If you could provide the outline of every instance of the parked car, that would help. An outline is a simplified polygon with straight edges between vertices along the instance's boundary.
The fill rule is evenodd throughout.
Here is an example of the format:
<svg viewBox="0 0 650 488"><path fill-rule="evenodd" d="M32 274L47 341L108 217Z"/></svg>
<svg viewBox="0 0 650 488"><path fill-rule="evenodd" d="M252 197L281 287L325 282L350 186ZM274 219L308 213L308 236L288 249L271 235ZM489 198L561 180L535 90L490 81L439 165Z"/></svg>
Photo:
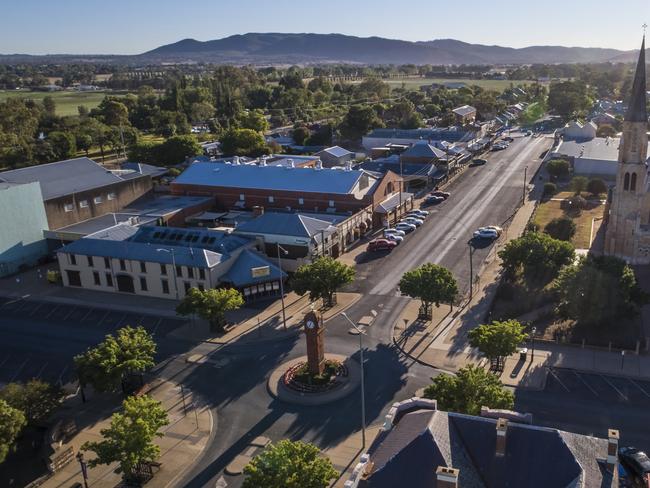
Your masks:
<svg viewBox="0 0 650 488"><path fill-rule="evenodd" d="M493 229L484 228L480 228L474 232L473 235L474 238L485 239L496 239L499 237L497 231Z"/></svg>
<svg viewBox="0 0 650 488"><path fill-rule="evenodd" d="M417 229L416 225L402 221L397 224L396 223L395 229L402 231L406 233L409 233Z"/></svg>
<svg viewBox="0 0 650 488"><path fill-rule="evenodd" d="M642 480L646 481L650 475L650 459L645 452L639 450L633 447L621 447L618 451L620 461L627 469L630 472Z"/></svg>
<svg viewBox="0 0 650 488"><path fill-rule="evenodd" d="M434 204L438 204L444 201L445 199L444 197L440 196L433 195L429 195L424 201L424 204L428 204L430 205Z"/></svg>
<svg viewBox="0 0 650 488"><path fill-rule="evenodd" d="M502 234L503 230L501 227L495 225L492 225L483 227L485 229L491 229L496 231L499 236Z"/></svg>
<svg viewBox="0 0 650 488"><path fill-rule="evenodd" d="M497 144L496 144L492 146L491 151L494 152L504 150L508 147L503 145Z"/></svg>
<svg viewBox="0 0 650 488"><path fill-rule="evenodd" d="M503 140L509 142L513 142L514 140L514 138L510 136L506 136L508 137L504 137Z"/></svg>
<svg viewBox="0 0 650 488"><path fill-rule="evenodd" d="M405 234L406 233L402 230L400 230L393 228L386 228L388 229L384 229L384 235L392 234L395 235L402 236L402 238Z"/></svg>
<svg viewBox="0 0 650 488"><path fill-rule="evenodd" d="M388 233L389 234L385 234L384 238L387 240L396 242L397 244L401 243L404 239L404 237L396 234Z"/></svg>
<svg viewBox="0 0 650 488"><path fill-rule="evenodd" d="M526 131L524 135L527 137L532 135L532 131L528 130L529 131Z"/></svg>
<svg viewBox="0 0 650 488"><path fill-rule="evenodd" d="M429 195L439 197L446 199L452 195L448 192L438 190L433 192Z"/></svg>
<svg viewBox="0 0 650 488"><path fill-rule="evenodd" d="M422 219L414 217L415 216L407 216L401 221L405 222L410 223L416 226L417 227L421 226L424 222Z"/></svg>
<svg viewBox="0 0 650 488"><path fill-rule="evenodd" d="M485 159L480 158L477 158L473 159L471 164L469 165L472 166L481 166L487 164L487 160Z"/></svg>
<svg viewBox="0 0 650 488"><path fill-rule="evenodd" d="M417 218L425 219L429 214L429 212L425 210L418 209L414 209L409 211L406 215L409 216L414 216Z"/></svg>
<svg viewBox="0 0 650 488"><path fill-rule="evenodd" d="M397 242L386 239L376 239L371 241L370 241L367 247L367 252L386 251L390 251L398 245Z"/></svg>

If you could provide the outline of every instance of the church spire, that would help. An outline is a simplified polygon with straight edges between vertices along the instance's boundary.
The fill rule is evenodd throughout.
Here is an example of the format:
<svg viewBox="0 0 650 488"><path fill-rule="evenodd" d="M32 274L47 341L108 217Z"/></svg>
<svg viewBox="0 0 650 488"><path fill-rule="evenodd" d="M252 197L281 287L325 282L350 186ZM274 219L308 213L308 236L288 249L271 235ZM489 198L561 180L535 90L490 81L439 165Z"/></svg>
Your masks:
<svg viewBox="0 0 650 488"><path fill-rule="evenodd" d="M643 122L647 123L648 119L646 105L646 70L645 35L644 35L635 74L629 106L625 117L625 121L632 122Z"/></svg>

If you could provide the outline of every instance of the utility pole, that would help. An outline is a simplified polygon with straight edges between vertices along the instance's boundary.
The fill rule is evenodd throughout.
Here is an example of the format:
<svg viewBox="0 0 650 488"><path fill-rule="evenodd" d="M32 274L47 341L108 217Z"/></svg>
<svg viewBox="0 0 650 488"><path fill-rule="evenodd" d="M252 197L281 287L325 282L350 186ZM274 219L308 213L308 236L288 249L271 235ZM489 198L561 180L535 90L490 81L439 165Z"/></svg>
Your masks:
<svg viewBox="0 0 650 488"><path fill-rule="evenodd" d="M285 332L287 328L285 308L284 295L283 283L282 270L280 255L281 248L285 255L287 255L288 251L284 249L276 242L277 252L278 266L280 270L280 287L282 310L283 325ZM259 318L258 321L259 324Z"/></svg>
<svg viewBox="0 0 650 488"><path fill-rule="evenodd" d="M84 459L82 452L78 452L76 457L80 465L82 475L84 484L84 488L88 488L88 481L87 464Z"/></svg>
<svg viewBox="0 0 650 488"><path fill-rule="evenodd" d="M360 366L361 368L361 412L362 434L362 448L365 448L366 444L366 428L365 405L365 393L364 370L364 361L362 337L366 332L362 329L349 318L345 312L341 312L340 315L344 317L352 326L358 334L359 338Z"/></svg>
<svg viewBox="0 0 650 488"><path fill-rule="evenodd" d="M527 166L525 166L524 171L523 191L522 194L522 206L525 202L526 195L527 177Z"/></svg>
<svg viewBox="0 0 650 488"><path fill-rule="evenodd" d="M472 245L472 241L470 239L468 242L469 249L470 267L470 284L469 282L470 287L469 300L471 301L473 297L473 253L474 249Z"/></svg>

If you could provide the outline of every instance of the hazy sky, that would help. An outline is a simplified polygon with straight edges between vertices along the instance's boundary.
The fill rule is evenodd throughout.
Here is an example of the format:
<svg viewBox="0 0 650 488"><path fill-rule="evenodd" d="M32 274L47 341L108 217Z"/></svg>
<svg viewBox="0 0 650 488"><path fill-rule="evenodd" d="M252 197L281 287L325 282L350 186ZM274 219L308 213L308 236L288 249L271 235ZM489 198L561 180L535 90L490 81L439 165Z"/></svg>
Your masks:
<svg viewBox="0 0 650 488"><path fill-rule="evenodd" d="M639 47L643 22L650 22L650 0L410 0L403 2L392 0L176 0L22 0L18 2L3 0L0 34L0 53L44 53L135 54L185 38L208 40L250 32L296 32L341 33L364 37L373 36L410 40L429 40L441 38L453 38L469 42L517 47L532 45L552 45L603 47L634 49Z"/></svg>

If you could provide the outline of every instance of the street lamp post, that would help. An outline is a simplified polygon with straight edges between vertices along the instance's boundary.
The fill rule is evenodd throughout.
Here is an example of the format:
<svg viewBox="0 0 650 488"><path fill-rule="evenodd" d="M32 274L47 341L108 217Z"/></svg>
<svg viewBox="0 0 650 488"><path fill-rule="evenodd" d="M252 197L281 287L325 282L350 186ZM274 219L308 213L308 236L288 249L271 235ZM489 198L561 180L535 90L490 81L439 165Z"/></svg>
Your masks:
<svg viewBox="0 0 650 488"><path fill-rule="evenodd" d="M169 249L159 248L155 250L158 252L166 252L171 254L172 260L172 274L174 286L175 296L176 300L179 300L179 293L176 273L175 252L173 248Z"/></svg>
<svg viewBox="0 0 650 488"><path fill-rule="evenodd" d="M527 171L527 166L525 166L524 171L524 177L522 193L522 204L525 203L526 191Z"/></svg>
<svg viewBox="0 0 650 488"><path fill-rule="evenodd" d="M366 437L365 398L364 366L364 363L362 337L365 333L362 329L349 318L345 312L341 312L340 315L344 317L358 333L359 339L360 364L361 366L361 412L362 434L362 448L365 448L366 444Z"/></svg>
<svg viewBox="0 0 650 488"><path fill-rule="evenodd" d="M531 343L532 347L531 356L531 363L533 359L535 351L535 341L536 327L533 327L531 330Z"/></svg>
<svg viewBox="0 0 650 488"><path fill-rule="evenodd" d="M78 452L76 457L80 465L82 475L84 483L84 488L88 488L88 482L87 465L84 459L82 452Z"/></svg>
<svg viewBox="0 0 650 488"><path fill-rule="evenodd" d="M282 308L283 326L285 331L287 329L285 308L283 283L282 270L280 255L280 250L282 250L284 255L288 255L288 251L283 248L276 242L277 252L278 266L280 270L280 284L281 302Z"/></svg>
<svg viewBox="0 0 650 488"><path fill-rule="evenodd" d="M473 297L473 281L474 277L473 272L473 254L474 250L471 238L468 242L469 249L470 267L470 281L469 285L470 287L469 300L471 301Z"/></svg>

